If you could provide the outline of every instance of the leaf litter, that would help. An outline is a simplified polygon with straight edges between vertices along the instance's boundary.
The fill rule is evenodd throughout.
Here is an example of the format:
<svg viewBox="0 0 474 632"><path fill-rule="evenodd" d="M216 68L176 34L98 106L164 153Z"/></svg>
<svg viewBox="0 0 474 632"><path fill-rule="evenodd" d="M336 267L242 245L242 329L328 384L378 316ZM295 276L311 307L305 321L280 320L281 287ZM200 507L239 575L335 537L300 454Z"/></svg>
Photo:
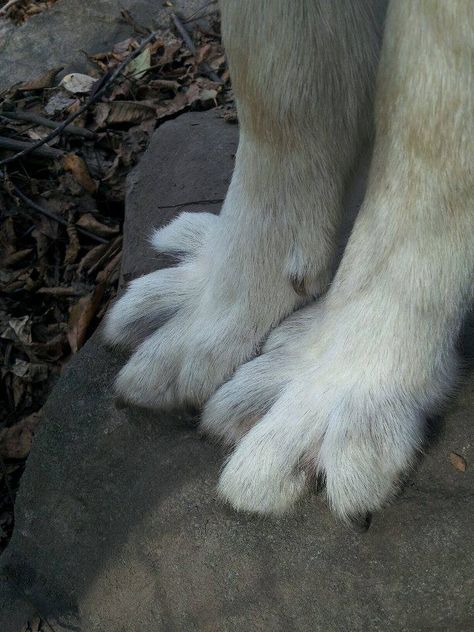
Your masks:
<svg viewBox="0 0 474 632"><path fill-rule="evenodd" d="M87 55L91 69L86 73L70 73L59 80L61 67L50 68L36 79L13 87L0 95L0 162L19 149L8 148L12 141L30 144L40 139L48 138L40 154L34 151L2 167L2 180L0 188L0 346L1 368L0 401L0 552L7 543L13 527L13 498L47 397L65 365L90 337L116 294L119 281L126 178L146 148L157 125L186 111L219 108L223 117L232 122L236 118L224 52L219 38L220 26L217 12L208 14L204 25L197 20L182 22L191 37L194 53L173 20L137 55L141 42L152 30L136 23L129 12L122 10L122 19L131 25L135 34L102 53ZM135 51L134 57L100 99L68 125L62 134L50 140L48 135L88 101ZM54 3L24 0L7 6L6 16L18 23Z"/></svg>

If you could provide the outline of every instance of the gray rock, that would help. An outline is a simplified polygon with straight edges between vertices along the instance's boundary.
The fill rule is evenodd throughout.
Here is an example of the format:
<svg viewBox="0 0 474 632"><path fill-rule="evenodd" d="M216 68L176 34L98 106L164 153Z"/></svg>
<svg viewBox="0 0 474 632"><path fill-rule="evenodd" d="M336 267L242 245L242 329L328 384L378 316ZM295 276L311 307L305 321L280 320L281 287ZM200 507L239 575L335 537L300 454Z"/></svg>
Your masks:
<svg viewBox="0 0 474 632"><path fill-rule="evenodd" d="M10 585L0 584L0 605L10 589L20 599L0 615L1 632L18 632L19 613L26 618L33 607L49 620L54 630L81 630L85 632L155 632L260 630L265 632L418 631L468 632L473 626L469 587L472 565L472 467L463 474L452 467L448 457L450 450L461 454L472 464L471 426L474 407L474 374L467 381L445 423L432 423L438 434L406 489L393 505L374 517L372 526L365 535L354 534L334 520L320 495L309 497L290 515L278 518L263 518L234 512L215 498L215 486L223 455L197 435L186 416L168 416L132 409L115 410L110 385L123 360L106 350L96 335L70 363L46 405L46 415L30 457L17 502L15 533L0 566ZM160 265L145 245L151 226L165 222L182 207L203 210L218 209L218 205L196 201L222 199L230 176L237 131L210 113L184 115L162 126L130 180L126 234L125 278Z"/></svg>
<svg viewBox="0 0 474 632"><path fill-rule="evenodd" d="M91 68L83 52L92 53L106 51L115 43L132 35L134 30L120 19L120 12L122 8L129 10L138 23L149 28L168 26L170 9L164 8L162 0L61 0L48 10L29 19L24 25L16 26L0 18L0 56L4 62L0 66L0 91L18 83L36 78L49 69L63 65L66 67L63 73L75 71L87 72ZM173 0L174 10L182 11L187 17L203 5L202 0Z"/></svg>

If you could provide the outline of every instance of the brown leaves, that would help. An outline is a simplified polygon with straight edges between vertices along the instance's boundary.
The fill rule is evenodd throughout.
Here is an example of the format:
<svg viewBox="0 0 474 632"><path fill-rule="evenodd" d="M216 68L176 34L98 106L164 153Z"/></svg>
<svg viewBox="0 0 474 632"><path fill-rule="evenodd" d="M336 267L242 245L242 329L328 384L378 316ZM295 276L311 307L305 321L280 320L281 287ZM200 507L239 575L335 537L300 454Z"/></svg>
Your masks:
<svg viewBox="0 0 474 632"><path fill-rule="evenodd" d="M11 427L0 430L0 457L9 460L15 460L27 458L31 448L33 436L41 418L41 412L36 412L25 418Z"/></svg>
<svg viewBox="0 0 474 632"><path fill-rule="evenodd" d="M99 221L90 213L86 213L80 217L76 224L100 236L105 237L110 237L116 235L120 229L117 225L109 226Z"/></svg>
<svg viewBox="0 0 474 632"><path fill-rule="evenodd" d="M129 101L118 101L106 104L101 104L103 107L99 111L100 119L100 126L108 125L127 124L137 124L147 119L155 118L155 107L145 102Z"/></svg>
<svg viewBox="0 0 474 632"><path fill-rule="evenodd" d="M156 126L182 112L225 105L233 101L230 89L225 85L226 71L223 50L215 31L219 28L217 22L208 32L198 31L192 35L196 53L190 51L176 32L165 30L132 61L98 103L81 114L62 134L42 147L53 154L46 161L29 154L19 163L11 163L0 189L0 354L3 358L0 380L0 454L20 462L28 453L35 426L34 412L42 407L64 363L83 346L100 322L117 289L122 255L121 225L123 221L126 177L146 148ZM150 31L149 25L137 25L127 12L124 17L139 35L117 42L112 49L89 57L93 66L82 76L75 74L68 76L58 85L56 78L60 68L53 68L36 80L23 83L0 96L0 110L7 114L1 137L30 143L35 139L44 138L72 113L80 109L95 89L96 78L110 77L119 64L130 57L140 44L139 39ZM51 3L20 0L16 19L12 5L7 16L21 21L36 7L44 7ZM211 81L207 68L219 74L220 81ZM0 473L0 518L4 495ZM11 155L3 147L0 158ZM2 545L2 525L0 519L0 549Z"/></svg>
<svg viewBox="0 0 474 632"><path fill-rule="evenodd" d="M63 166L65 170L71 172L74 177L83 188L90 193L95 193L97 190L97 184L91 177L87 166L83 159L73 153L70 153L63 157Z"/></svg>
<svg viewBox="0 0 474 632"><path fill-rule="evenodd" d="M50 88L54 83L55 78L60 71L63 70L63 66L59 66L48 70L42 75L37 79L25 82L16 87L16 89L23 92L40 91L46 88Z"/></svg>
<svg viewBox="0 0 474 632"><path fill-rule="evenodd" d="M448 456L451 463L454 468L460 472L465 472L467 468L467 463L463 456L459 454L454 452L450 452Z"/></svg>
<svg viewBox="0 0 474 632"><path fill-rule="evenodd" d="M87 338L90 326L98 310L105 289L104 282L97 285L93 292L82 298L71 308L69 318L67 338L72 352L75 353L82 347Z"/></svg>

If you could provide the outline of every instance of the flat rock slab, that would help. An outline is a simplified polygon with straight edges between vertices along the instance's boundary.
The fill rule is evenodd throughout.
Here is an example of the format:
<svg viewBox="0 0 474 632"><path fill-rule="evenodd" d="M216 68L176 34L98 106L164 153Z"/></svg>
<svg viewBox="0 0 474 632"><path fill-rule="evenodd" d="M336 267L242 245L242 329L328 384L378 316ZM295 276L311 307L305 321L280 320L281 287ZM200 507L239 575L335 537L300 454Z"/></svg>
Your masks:
<svg viewBox="0 0 474 632"><path fill-rule="evenodd" d="M1 632L19 632L19 626L35 609L47 618L53 629L88 632L261 631L267 632L416 631L468 632L473 626L469 587L472 565L472 467L463 473L453 468L448 454L455 451L472 463L471 427L474 410L474 376L466 385L416 474L396 502L375 517L367 534L355 535L334 520L320 495L307 498L290 516L266 519L235 512L218 501L214 492L223 455L196 434L185 416L167 416L135 409L114 409L111 381L124 360L104 349L97 334L68 366L46 406L46 416L34 444L17 501L15 535L2 559L3 579L0 584ZM149 232L182 209L216 210L230 178L238 131L210 112L184 115L162 126L129 182L124 277L161 265L146 245Z"/></svg>
<svg viewBox="0 0 474 632"><path fill-rule="evenodd" d="M64 73L75 71L87 72L90 68L83 50L89 54L105 51L119 41L133 35L133 29L120 18L120 9L128 9L138 23L149 28L168 26L170 10L166 8L161 0L60 0L50 9L30 18L24 25L18 26L0 18L0 56L3 62L0 66L0 90L6 89L17 83L36 78L49 69L60 66L65 66ZM203 0L173 0L173 10L183 12L186 17L203 6Z"/></svg>

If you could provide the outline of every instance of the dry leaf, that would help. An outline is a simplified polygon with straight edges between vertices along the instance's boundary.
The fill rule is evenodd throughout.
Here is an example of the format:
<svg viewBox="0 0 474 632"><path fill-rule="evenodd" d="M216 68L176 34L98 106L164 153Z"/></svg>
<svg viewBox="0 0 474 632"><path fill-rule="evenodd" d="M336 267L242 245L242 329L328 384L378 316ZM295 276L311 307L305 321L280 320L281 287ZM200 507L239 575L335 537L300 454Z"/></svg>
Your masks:
<svg viewBox="0 0 474 632"><path fill-rule="evenodd" d="M64 261L64 265L69 265L75 262L79 253L80 249L80 244L76 228L73 224L68 224L67 229L67 233L69 239L65 254Z"/></svg>
<svg viewBox="0 0 474 632"><path fill-rule="evenodd" d="M35 412L11 427L0 430L0 456L6 459L23 459L27 457L31 448L34 432L40 422L41 416L41 412Z"/></svg>
<svg viewBox="0 0 474 632"><path fill-rule="evenodd" d="M461 472L465 472L467 468L467 464L466 460L462 456L457 453L453 452L449 452L449 459L451 463L455 469Z"/></svg>
<svg viewBox="0 0 474 632"><path fill-rule="evenodd" d="M112 50L114 54L119 55L124 55L125 58L135 44L136 46L136 40L133 38L129 38L115 44Z"/></svg>
<svg viewBox="0 0 474 632"><path fill-rule="evenodd" d="M182 93L178 93L174 98L168 101L163 102L163 105L159 106L156 111L156 118L159 119L175 114L180 111L185 109L189 106L189 102L187 94Z"/></svg>
<svg viewBox="0 0 474 632"><path fill-rule="evenodd" d="M44 364L28 362L24 360L16 359L14 365L8 369L13 375L32 383L40 382L46 380L48 377L48 367Z"/></svg>
<svg viewBox="0 0 474 632"><path fill-rule="evenodd" d="M10 254L1 259L0 262L1 265L7 267L11 267L16 265L21 262L30 255L33 251L30 247Z"/></svg>
<svg viewBox="0 0 474 632"><path fill-rule="evenodd" d="M83 188L90 193L95 193L97 190L97 184L91 177L86 164L82 158L73 153L70 153L63 157L63 166L65 170L70 172Z"/></svg>
<svg viewBox="0 0 474 632"><path fill-rule="evenodd" d="M158 61L159 65L164 65L168 64L172 62L176 53L181 49L182 45L182 41L174 38L168 41L161 56Z"/></svg>
<svg viewBox="0 0 474 632"><path fill-rule="evenodd" d="M64 76L60 83L60 86L70 93L75 94L82 94L89 93L92 89L93 85L97 82L97 79L85 74L79 73L71 73Z"/></svg>
<svg viewBox="0 0 474 632"><path fill-rule="evenodd" d="M217 90L211 89L202 89L199 95L199 100L204 103L210 101L215 101L218 94Z"/></svg>
<svg viewBox="0 0 474 632"><path fill-rule="evenodd" d="M195 60L198 65L202 63L208 56L211 50L211 45L208 43L201 47L197 50L195 56Z"/></svg>
<svg viewBox="0 0 474 632"><path fill-rule="evenodd" d="M16 249L16 237L13 218L7 217L4 221L0 229L0 251L5 258L15 253Z"/></svg>
<svg viewBox="0 0 474 632"><path fill-rule="evenodd" d="M146 119L155 118L155 107L145 102L133 101L116 101L108 104L110 109L108 114L107 121L108 124L139 123Z"/></svg>
<svg viewBox="0 0 474 632"><path fill-rule="evenodd" d="M13 331L19 341L23 344L27 345L31 344L32 340L32 336L31 329L32 323L31 318L27 315L19 318L14 318L9 320L9 326Z"/></svg>
<svg viewBox="0 0 474 632"><path fill-rule="evenodd" d="M86 340L90 325L98 309L104 293L105 284L98 284L93 292L82 298L71 308L69 318L67 338L72 352L75 353L82 347Z"/></svg>
<svg viewBox="0 0 474 632"><path fill-rule="evenodd" d="M150 67L151 63L151 55L150 46L147 46L138 56L129 63L126 71L127 75L137 80L143 77L146 73Z"/></svg>
<svg viewBox="0 0 474 632"><path fill-rule="evenodd" d="M80 218L76 223L77 225L94 233L98 235L103 237L107 237L115 235L119 232L119 226L109 226L104 224L100 222L90 213L86 213L80 217Z"/></svg>
<svg viewBox="0 0 474 632"><path fill-rule="evenodd" d="M52 87L56 76L65 66L61 66L49 70L38 78L34 80L25 82L21 84L17 88L18 90L23 91L34 91Z"/></svg>
<svg viewBox="0 0 474 632"><path fill-rule="evenodd" d="M111 282L111 276L113 272L118 270L122 255L122 250L116 254L106 266L103 270L98 273L96 279L100 283Z"/></svg>
<svg viewBox="0 0 474 632"><path fill-rule="evenodd" d="M46 114L53 115L59 112L62 112L73 105L77 100L66 93L62 90L56 92L48 101L44 109L45 109Z"/></svg>
<svg viewBox="0 0 474 632"><path fill-rule="evenodd" d="M89 268L96 263L108 248L108 244L101 244L90 249L83 257L80 261L77 270L78 274L80 274L84 271L89 271Z"/></svg>

